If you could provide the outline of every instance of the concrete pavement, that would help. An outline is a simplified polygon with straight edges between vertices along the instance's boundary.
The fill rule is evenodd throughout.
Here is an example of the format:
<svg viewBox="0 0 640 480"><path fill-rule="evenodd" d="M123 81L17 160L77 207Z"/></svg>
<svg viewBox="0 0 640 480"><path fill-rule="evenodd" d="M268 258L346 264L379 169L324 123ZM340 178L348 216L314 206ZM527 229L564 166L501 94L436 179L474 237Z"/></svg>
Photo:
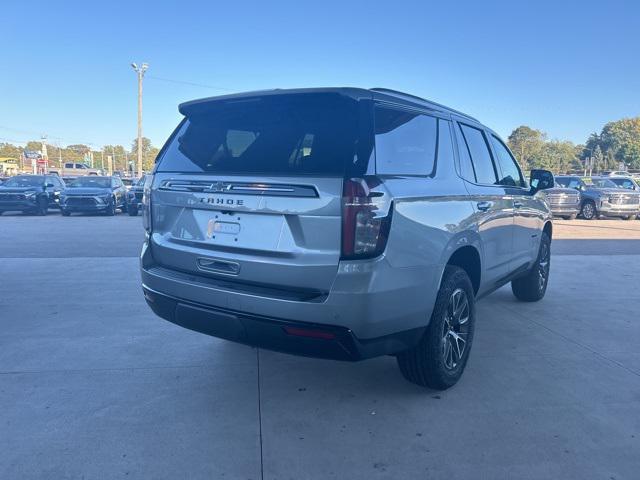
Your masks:
<svg viewBox="0 0 640 480"><path fill-rule="evenodd" d="M391 356L354 364L308 359L253 349L190 332L156 318L145 305L140 291L136 257L142 232L139 217L4 217L0 224L0 478L145 478L304 479L523 478L636 479L640 468L640 292L640 252L633 243L629 254L593 254L592 240L580 240L567 255L554 255L548 296L537 304L519 304L505 287L479 303L476 336L468 367L460 384L446 392L427 391L403 381Z"/></svg>

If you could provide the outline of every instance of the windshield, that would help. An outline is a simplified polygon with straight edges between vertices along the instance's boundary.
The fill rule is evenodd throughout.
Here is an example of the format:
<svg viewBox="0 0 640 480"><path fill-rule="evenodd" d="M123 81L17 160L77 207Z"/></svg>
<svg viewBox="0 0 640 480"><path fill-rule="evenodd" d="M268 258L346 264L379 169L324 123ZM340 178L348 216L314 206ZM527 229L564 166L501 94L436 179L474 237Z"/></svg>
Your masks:
<svg viewBox="0 0 640 480"><path fill-rule="evenodd" d="M602 188L620 188L615 183L608 179L593 179L593 183L595 187Z"/></svg>
<svg viewBox="0 0 640 480"><path fill-rule="evenodd" d="M209 172L235 174L270 174L281 175L318 174L334 176L343 175L347 164L356 165L358 161L356 154L358 131L357 103L333 94L305 94L301 95L281 95L251 98L231 103L223 102L200 106L200 110L190 114L173 138L162 157L157 171L198 172Z"/></svg>
<svg viewBox="0 0 640 480"><path fill-rule="evenodd" d="M66 184L68 188L111 188L111 177L97 177L93 176L91 177L87 177L77 178Z"/></svg>
<svg viewBox="0 0 640 480"><path fill-rule="evenodd" d="M5 187L42 187L44 184L44 176L17 176L9 179L4 183L2 185Z"/></svg>

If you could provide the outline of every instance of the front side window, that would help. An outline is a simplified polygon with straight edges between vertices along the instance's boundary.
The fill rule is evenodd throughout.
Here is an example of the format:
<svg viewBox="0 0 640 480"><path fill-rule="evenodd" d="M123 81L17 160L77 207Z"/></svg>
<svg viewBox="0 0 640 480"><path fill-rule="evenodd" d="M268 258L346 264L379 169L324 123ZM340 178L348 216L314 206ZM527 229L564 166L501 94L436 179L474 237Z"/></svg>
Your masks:
<svg viewBox="0 0 640 480"><path fill-rule="evenodd" d="M375 133L376 171L380 174L407 175L431 175L435 165L437 138L437 118L414 112L391 108L375 107Z"/></svg>
<svg viewBox="0 0 640 480"><path fill-rule="evenodd" d="M491 156L485 135L483 131L477 128L462 124L459 125L462 132L464 143L468 151L468 155L470 156L476 182L482 184L497 184L497 177L495 168Z"/></svg>
<svg viewBox="0 0 640 480"><path fill-rule="evenodd" d="M524 181L519 168L515 160L507 148L500 139L499 139L492 134L491 139L496 155L500 173L498 183L502 185L509 186L525 187Z"/></svg>

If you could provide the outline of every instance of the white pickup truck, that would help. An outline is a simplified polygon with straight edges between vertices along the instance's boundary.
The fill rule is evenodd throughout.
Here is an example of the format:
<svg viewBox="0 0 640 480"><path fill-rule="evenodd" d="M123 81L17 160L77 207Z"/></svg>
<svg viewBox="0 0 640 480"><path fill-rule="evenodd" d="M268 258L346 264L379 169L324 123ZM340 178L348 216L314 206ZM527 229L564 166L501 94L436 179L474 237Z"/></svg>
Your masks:
<svg viewBox="0 0 640 480"><path fill-rule="evenodd" d="M64 163L63 169L57 168L50 168L48 173L58 174L60 177L65 176L76 176L99 175L103 174L101 170L88 167L86 164L80 163L70 163Z"/></svg>

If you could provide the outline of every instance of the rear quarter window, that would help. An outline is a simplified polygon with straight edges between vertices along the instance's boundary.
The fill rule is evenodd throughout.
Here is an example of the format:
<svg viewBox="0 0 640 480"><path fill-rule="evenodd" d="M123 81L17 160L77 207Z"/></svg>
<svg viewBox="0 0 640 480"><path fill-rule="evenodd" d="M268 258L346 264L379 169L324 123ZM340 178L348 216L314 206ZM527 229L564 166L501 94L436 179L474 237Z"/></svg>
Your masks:
<svg viewBox="0 0 640 480"><path fill-rule="evenodd" d="M418 113L398 109L379 107L375 108L375 135L376 171L380 174L411 175L431 175L435 166L438 126L437 125L437 118Z"/></svg>

